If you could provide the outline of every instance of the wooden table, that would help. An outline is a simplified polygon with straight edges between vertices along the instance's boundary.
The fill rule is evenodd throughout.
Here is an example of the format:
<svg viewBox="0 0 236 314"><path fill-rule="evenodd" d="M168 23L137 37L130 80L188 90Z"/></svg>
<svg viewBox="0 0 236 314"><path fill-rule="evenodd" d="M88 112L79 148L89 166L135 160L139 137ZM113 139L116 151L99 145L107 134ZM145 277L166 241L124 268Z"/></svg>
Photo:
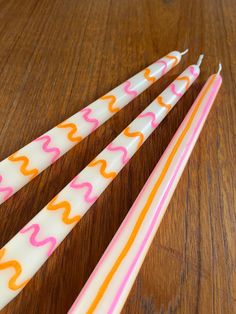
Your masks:
<svg viewBox="0 0 236 314"><path fill-rule="evenodd" d="M123 311L127 314L176 313L236 313L236 220L233 194L235 141L233 135L235 129L236 63L235 58L236 40L236 2L232 0L171 1L143 0L52 0L0 0L0 159L4 158L102 95L160 57L173 50L190 49L180 65L136 99L128 106L0 207L0 241L1 247L21 228L81 170L166 87L169 82L189 64L195 63L200 53L205 53L201 76L179 103L105 192L19 296L1 312L5 314L46 313L66 313L83 286L182 120L209 75L217 70L219 61L223 64L223 86L183 175Z"/></svg>

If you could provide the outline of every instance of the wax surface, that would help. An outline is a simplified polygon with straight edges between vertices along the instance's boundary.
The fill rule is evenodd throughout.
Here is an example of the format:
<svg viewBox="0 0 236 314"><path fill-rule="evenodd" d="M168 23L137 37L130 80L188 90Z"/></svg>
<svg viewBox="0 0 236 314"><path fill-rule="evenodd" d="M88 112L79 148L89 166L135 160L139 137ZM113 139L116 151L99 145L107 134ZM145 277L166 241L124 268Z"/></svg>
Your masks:
<svg viewBox="0 0 236 314"><path fill-rule="evenodd" d="M0 204L5 201L44 170L58 160L58 159L109 119L116 113L123 108L136 97L164 75L172 68L180 62L181 56L180 52L174 51L165 56L131 78L83 109L27 145L7 158L0 162Z"/></svg>
<svg viewBox="0 0 236 314"><path fill-rule="evenodd" d="M178 101L191 85L200 73L200 68L196 65L190 66L178 77L117 137L52 200L11 240L0 251L0 309L18 294L28 281L37 271L55 249L72 229L124 166L140 147ZM5 264L10 265L13 261L17 268L16 276L12 276L12 271L7 267L1 266Z"/></svg>
<svg viewBox="0 0 236 314"><path fill-rule="evenodd" d="M204 124L221 84L222 78L218 75L213 75L208 80L179 128L173 138L145 185L107 249L69 312L70 314L97 313L120 313L121 310L144 259L170 200Z"/></svg>

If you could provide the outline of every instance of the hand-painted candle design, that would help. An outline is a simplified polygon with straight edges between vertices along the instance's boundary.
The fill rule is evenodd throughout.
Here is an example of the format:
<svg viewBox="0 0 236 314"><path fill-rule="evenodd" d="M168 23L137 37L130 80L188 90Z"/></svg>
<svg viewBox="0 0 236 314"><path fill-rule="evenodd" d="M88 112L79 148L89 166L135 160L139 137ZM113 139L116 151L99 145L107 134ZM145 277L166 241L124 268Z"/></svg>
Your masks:
<svg viewBox="0 0 236 314"><path fill-rule="evenodd" d="M48 167L64 154L86 137L125 106L137 96L144 91L181 61L181 56L188 51L181 53L175 50L154 63L108 93L69 118L4 160L0 162L0 204L5 201L31 180Z"/></svg>
<svg viewBox="0 0 236 314"><path fill-rule="evenodd" d="M169 145L155 168L110 244L75 302L69 312L71 314L80 314L103 313L114 314L120 312L137 275L171 198L196 142L222 82L221 75L217 74L210 77L197 98L183 122L177 131Z"/></svg>
<svg viewBox="0 0 236 314"><path fill-rule="evenodd" d="M193 65L188 68L168 87L116 138L76 177L25 226L12 240L10 240L0 252L0 289L1 296L0 303L0 308L2 307L18 294L22 288L47 259L52 252L73 228L124 166L168 113L194 81L199 74L200 70L198 65ZM18 271L15 271L14 276L7 268L2 266L14 262L18 267ZM172 88L174 85L177 93L173 93ZM17 286L12 286L12 283L16 284L17 281Z"/></svg>

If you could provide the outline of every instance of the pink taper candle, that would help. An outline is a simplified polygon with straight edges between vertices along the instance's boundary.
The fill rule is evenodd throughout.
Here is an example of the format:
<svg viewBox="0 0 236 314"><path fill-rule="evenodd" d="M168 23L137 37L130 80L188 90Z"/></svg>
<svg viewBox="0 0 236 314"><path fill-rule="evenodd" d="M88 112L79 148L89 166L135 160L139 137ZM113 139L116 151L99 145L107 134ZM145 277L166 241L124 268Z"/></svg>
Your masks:
<svg viewBox="0 0 236 314"><path fill-rule="evenodd" d="M140 72L91 104L86 107L52 129L39 137L7 158L0 162L0 204L6 200L39 174L56 161L63 155L100 126L154 83L180 62L181 58L188 50L181 53L177 51L172 52L162 58Z"/></svg>
<svg viewBox="0 0 236 314"><path fill-rule="evenodd" d="M171 198L196 142L221 85L222 79L220 73L221 66L220 64L219 73L210 76L193 105L162 156L128 214L92 274L75 302L69 312L71 314L78 314L105 313L112 314L120 312L138 273Z"/></svg>

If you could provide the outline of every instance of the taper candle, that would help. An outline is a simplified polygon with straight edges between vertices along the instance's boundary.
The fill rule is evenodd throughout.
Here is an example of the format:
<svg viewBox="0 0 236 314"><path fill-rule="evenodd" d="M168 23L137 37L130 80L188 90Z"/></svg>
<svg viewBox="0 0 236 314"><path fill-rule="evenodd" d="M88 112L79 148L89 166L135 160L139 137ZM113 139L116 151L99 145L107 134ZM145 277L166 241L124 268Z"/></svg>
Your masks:
<svg viewBox="0 0 236 314"><path fill-rule="evenodd" d="M71 314L82 314L101 313L114 314L120 312L137 275L164 214L196 142L221 85L222 79L218 72L210 77L204 86L199 95L156 166L114 237L110 244L73 305L69 312Z"/></svg>
<svg viewBox="0 0 236 314"><path fill-rule="evenodd" d="M35 273L48 258L53 251L73 228L124 166L140 147L152 132L156 129L158 125L196 79L200 72L199 63L196 65L191 65L171 84L113 141L77 176L53 199L11 240L0 251L0 309L17 295ZM13 276L8 267L14 262L16 273Z"/></svg>
<svg viewBox="0 0 236 314"><path fill-rule="evenodd" d="M97 100L55 127L2 161L0 163L0 204L7 200L11 196L54 162L100 126L111 117L165 74L180 62L181 58L187 51L182 52L174 51L154 63L128 80Z"/></svg>

